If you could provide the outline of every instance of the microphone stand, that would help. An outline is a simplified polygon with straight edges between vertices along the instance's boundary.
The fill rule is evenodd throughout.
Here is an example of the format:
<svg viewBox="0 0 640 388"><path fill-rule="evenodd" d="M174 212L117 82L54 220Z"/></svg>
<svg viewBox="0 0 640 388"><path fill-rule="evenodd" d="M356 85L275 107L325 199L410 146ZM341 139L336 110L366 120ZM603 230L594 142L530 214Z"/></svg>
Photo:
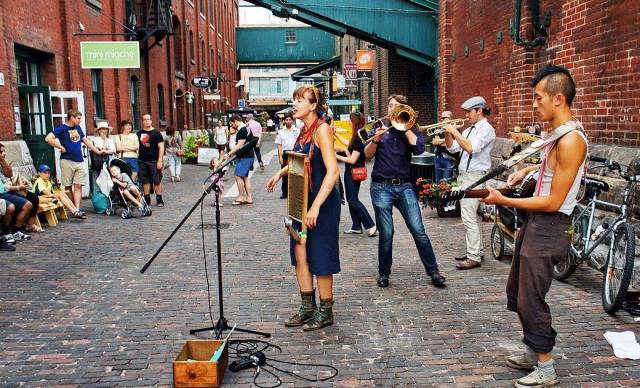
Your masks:
<svg viewBox="0 0 640 388"><path fill-rule="evenodd" d="M226 170L225 169L232 161L236 159L238 154L241 155L244 153L241 148L237 154L223 162L211 175L219 174L208 186L200 197L150 259L139 272L143 275L155 259L204 199L212 190L215 192L216 224L217 258L218 282L219 318L214 326L190 330L188 333L193 334L205 331L216 331L216 338L221 338L222 332L232 328L224 316L223 290L222 275L222 260L221 241L220 222L219 191L217 184L224 174ZM268 338L272 335L269 333L235 327L236 331L257 335ZM251 145L256 143L253 141L242 147L246 149L251 148Z"/></svg>

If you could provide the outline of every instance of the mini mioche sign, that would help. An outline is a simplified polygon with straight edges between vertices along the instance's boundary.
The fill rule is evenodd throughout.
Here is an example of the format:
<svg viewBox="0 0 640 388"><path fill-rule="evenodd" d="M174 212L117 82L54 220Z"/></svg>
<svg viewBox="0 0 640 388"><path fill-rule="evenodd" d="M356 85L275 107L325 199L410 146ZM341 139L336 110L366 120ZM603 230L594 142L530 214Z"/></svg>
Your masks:
<svg viewBox="0 0 640 388"><path fill-rule="evenodd" d="M85 69L124 68L140 68L140 55L139 42L80 42L81 46L81 67Z"/></svg>
<svg viewBox="0 0 640 388"><path fill-rule="evenodd" d="M194 77L191 82L193 86L194 86L201 89L205 89L210 88L213 84L213 82L211 78L202 76L203 77Z"/></svg>

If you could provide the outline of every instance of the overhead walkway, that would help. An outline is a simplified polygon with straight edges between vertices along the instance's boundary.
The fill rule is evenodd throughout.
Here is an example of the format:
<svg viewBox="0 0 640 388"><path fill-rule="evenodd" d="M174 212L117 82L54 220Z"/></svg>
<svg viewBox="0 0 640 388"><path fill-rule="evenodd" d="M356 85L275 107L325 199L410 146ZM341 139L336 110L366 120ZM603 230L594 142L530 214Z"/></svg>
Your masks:
<svg viewBox="0 0 640 388"><path fill-rule="evenodd" d="M360 0L246 0L251 4L269 9L277 16L296 19L317 28L339 36L348 35L353 36L395 52L401 56L425 65L435 68L437 55L437 22L438 2L434 0L370 0L365 2ZM237 45L240 49L240 39ZM322 59L328 60L331 56ZM243 29L238 29L240 34Z"/></svg>

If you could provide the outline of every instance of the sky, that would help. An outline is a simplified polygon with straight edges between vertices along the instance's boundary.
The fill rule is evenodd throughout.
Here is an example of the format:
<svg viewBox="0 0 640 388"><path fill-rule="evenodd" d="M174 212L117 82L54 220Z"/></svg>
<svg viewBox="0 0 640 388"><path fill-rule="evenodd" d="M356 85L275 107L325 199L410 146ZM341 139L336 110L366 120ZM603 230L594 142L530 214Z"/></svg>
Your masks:
<svg viewBox="0 0 640 388"><path fill-rule="evenodd" d="M239 22L240 26L272 25L274 24L281 25L305 25L302 23L293 19L286 20L275 16L268 9L257 7L252 4L242 0L239 4Z"/></svg>

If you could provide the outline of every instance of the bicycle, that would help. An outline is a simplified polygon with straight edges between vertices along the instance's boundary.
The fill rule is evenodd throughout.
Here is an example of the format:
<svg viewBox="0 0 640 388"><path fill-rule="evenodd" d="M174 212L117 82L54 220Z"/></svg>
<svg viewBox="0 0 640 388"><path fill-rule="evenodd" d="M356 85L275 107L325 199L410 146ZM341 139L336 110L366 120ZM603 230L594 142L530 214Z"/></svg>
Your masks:
<svg viewBox="0 0 640 388"><path fill-rule="evenodd" d="M585 178L585 197L586 205L578 204L571 215L572 223L568 231L571 236L571 242L569 252L565 259L554 265L553 276L556 280L564 280L571 276L579 264L586 262L595 269L603 272L602 299L603 308L609 314L614 314L621 306L625 299L633 271L635 256L635 234L634 229L628 221L628 212L633 203L633 198L636 184L640 179L640 175L623 174L622 169L618 162L604 158L590 157L591 161L602 163L590 169L606 168L612 171L617 171L626 181L622 204L615 204L597 199L600 194L609 190L609 185L604 181L593 178ZM592 229L596 205L603 205L614 209L620 214L611 225L602 224L594 233ZM597 247L606 241L609 245L606 260L602 260L592 254Z"/></svg>

